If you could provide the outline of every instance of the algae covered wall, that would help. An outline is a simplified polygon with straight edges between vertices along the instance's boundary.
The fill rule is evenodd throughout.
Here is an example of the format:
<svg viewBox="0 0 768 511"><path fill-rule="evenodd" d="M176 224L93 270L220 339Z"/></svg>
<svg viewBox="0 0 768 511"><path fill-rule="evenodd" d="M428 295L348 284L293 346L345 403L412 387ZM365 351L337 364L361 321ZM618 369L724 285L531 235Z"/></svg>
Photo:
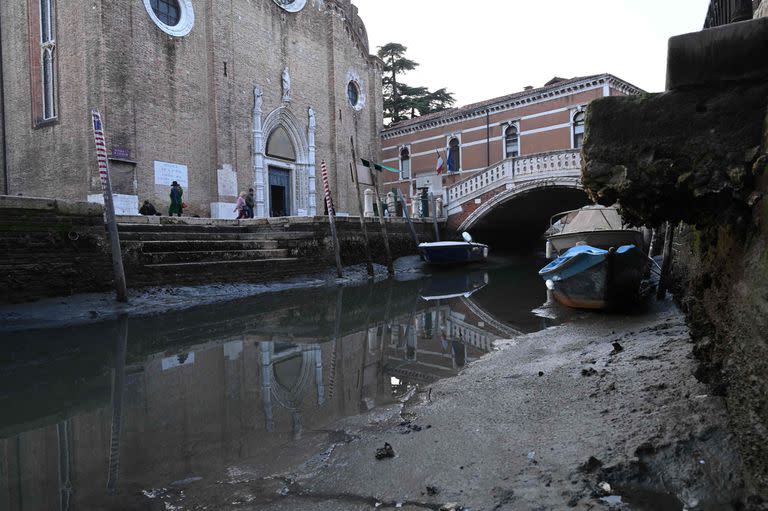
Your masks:
<svg viewBox="0 0 768 511"><path fill-rule="evenodd" d="M675 296L686 313L693 334L698 365L697 377L712 385L713 392L725 396L732 427L738 439L743 461L750 509L761 509L768 501L768 250L768 58L768 18L762 18L670 39L667 92L630 98L600 98L588 107L582 161L582 180L591 198L606 205L618 201L627 221L657 227L667 222L676 227L675 260L673 271Z"/></svg>
<svg viewBox="0 0 768 511"><path fill-rule="evenodd" d="M81 292L104 291L113 287L112 265L103 217L103 208L100 204L78 203L52 199L0 196L0 303L23 301L32 297L59 296Z"/></svg>

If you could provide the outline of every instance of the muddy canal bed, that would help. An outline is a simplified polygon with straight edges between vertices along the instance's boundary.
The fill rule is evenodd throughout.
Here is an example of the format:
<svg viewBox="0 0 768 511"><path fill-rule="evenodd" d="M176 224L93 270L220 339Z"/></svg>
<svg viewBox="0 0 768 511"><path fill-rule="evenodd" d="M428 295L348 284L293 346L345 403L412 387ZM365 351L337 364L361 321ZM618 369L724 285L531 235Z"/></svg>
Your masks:
<svg viewBox="0 0 768 511"><path fill-rule="evenodd" d="M191 510L208 509L438 509L455 502L455 509L728 509L739 500L740 463L727 430L723 403L692 377L694 365L686 326L671 301L631 315L532 314L547 298L535 272L541 262L535 258L507 258L467 272L428 272L412 261L401 261L397 278L364 285L318 278L253 295L244 288L209 288L208 298L225 289L244 294L237 301L189 307L202 290L156 290L139 296L128 310L99 305L105 297L88 297L0 311L4 322L0 409L0 508L17 509ZM36 319L65 328L28 329ZM165 305L175 310L165 314L146 314ZM121 320L95 321L128 312Z"/></svg>

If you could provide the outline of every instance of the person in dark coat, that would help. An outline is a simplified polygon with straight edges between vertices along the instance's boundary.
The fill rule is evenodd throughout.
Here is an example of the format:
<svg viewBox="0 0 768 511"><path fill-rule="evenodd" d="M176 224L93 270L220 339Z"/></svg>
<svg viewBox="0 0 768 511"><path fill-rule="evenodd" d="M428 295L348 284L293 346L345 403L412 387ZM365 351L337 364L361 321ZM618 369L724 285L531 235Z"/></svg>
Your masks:
<svg viewBox="0 0 768 511"><path fill-rule="evenodd" d="M154 216L160 214L155 207L149 200L145 200L139 211L140 215L150 216Z"/></svg>
<svg viewBox="0 0 768 511"><path fill-rule="evenodd" d="M171 201L169 209L169 215L173 216L176 212L180 218L181 217L182 211L182 202L183 190L176 180L171 183L170 196Z"/></svg>
<svg viewBox="0 0 768 511"><path fill-rule="evenodd" d="M249 188L249 190L245 198L245 203L247 218L254 218L254 213L255 203L254 192L253 188Z"/></svg>

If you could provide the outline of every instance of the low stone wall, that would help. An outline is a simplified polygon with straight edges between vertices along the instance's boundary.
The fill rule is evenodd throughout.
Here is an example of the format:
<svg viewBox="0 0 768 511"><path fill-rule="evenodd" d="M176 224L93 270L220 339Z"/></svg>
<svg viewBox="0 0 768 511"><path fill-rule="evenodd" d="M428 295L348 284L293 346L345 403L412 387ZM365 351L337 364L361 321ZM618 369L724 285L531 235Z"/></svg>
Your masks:
<svg viewBox="0 0 768 511"><path fill-rule="evenodd" d="M54 199L0 196L0 303L22 302L47 297L113 289L112 266L108 240L103 223L103 207L97 204L68 202ZM172 271L148 268L142 265L136 255L142 251L142 241L122 242L127 283L129 287L247 281L254 282L273 280L324 270L335 265L335 261L328 217L296 217L244 220L218 220L206 218L130 217L117 217L122 229L132 226L155 229L159 236L164 232L218 232L263 233L266 239L276 239L279 247L287 249L289 257L297 259L278 264L230 265L223 264L205 271L185 270ZM358 217L339 217L337 223L343 265L351 265L365 262L365 247ZM394 258L417 253L405 219L391 218L387 222L390 248ZM366 222L373 258L376 263L385 264L386 260L381 228L377 220L369 218ZM421 241L434 241L434 227L431 221L416 220L414 224Z"/></svg>
<svg viewBox="0 0 768 511"><path fill-rule="evenodd" d="M103 207L97 204L68 202L53 199L0 196L0 303L19 302L46 296L58 296L85 292L109 290L112 286L112 268L108 242L103 221Z"/></svg>

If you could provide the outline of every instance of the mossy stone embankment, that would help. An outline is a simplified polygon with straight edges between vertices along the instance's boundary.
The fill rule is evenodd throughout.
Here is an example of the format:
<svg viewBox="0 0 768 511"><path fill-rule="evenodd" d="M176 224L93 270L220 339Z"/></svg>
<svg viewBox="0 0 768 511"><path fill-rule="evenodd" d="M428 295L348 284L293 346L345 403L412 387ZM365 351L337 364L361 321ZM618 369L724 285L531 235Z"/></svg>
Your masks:
<svg viewBox="0 0 768 511"><path fill-rule="evenodd" d="M699 362L696 377L712 385L713 392L724 395L745 466L747 490L754 495L755 510L768 498L768 333L768 200L764 196L768 189L768 115L768 80L751 80L692 86L659 94L630 98L605 98L589 104L582 168L583 184L592 198L604 204L620 203L624 217L632 224L658 226L665 222L680 226L674 268L675 292L686 313L696 341L695 353Z"/></svg>

